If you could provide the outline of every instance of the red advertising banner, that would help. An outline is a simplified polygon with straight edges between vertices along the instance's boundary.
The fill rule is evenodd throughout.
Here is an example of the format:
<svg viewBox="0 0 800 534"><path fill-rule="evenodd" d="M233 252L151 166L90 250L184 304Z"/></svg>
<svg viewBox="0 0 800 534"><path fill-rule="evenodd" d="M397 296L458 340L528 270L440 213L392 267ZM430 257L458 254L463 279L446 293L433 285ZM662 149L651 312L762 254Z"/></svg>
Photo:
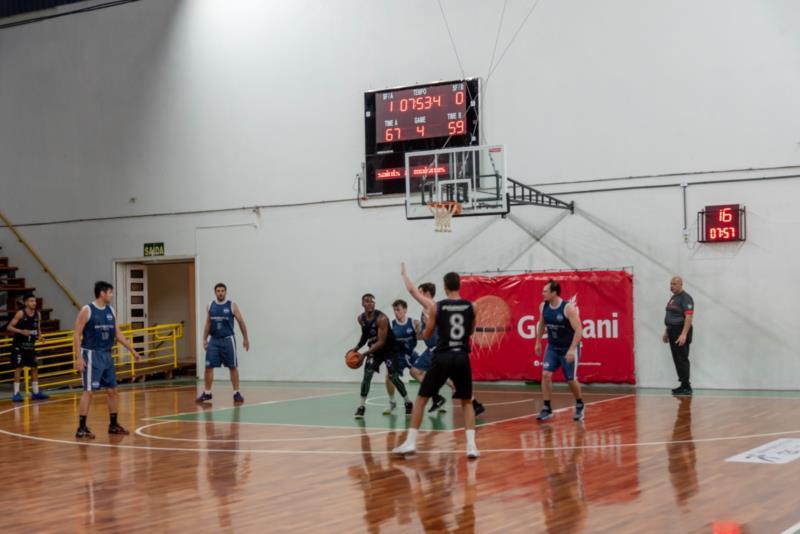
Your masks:
<svg viewBox="0 0 800 534"><path fill-rule="evenodd" d="M490 277L470 275L462 277L461 295L474 303L476 314L476 331L472 338L472 371L474 380L541 380L542 358L534 353L536 323L538 319L543 287L550 278L558 281L562 288L561 296L576 303L584 329L577 375L579 382L634 383L633 280L631 273L623 271L572 271L552 273L531 273ZM554 380L563 381L563 375L560 369L554 375ZM543 349L547 342L543 339Z"/></svg>

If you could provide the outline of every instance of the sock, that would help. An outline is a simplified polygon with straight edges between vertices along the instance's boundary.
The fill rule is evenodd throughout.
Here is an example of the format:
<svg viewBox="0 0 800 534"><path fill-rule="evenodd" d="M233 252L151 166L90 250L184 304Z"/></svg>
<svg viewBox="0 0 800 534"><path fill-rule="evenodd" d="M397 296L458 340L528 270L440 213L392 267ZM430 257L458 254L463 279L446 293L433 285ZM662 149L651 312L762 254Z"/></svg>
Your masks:
<svg viewBox="0 0 800 534"><path fill-rule="evenodd" d="M110 425L117 425L117 413L111 413L110 416Z"/></svg>
<svg viewBox="0 0 800 534"><path fill-rule="evenodd" d="M389 397L390 404L395 402L395 395L393 394L392 393Z"/></svg>
<svg viewBox="0 0 800 534"><path fill-rule="evenodd" d="M82 416L84 415L80 416L79 417L79 428L86 428L86 422L87 416Z"/></svg>
<svg viewBox="0 0 800 534"><path fill-rule="evenodd" d="M367 397L361 397L360 403L359 407L364 407L366 404Z"/></svg>
<svg viewBox="0 0 800 534"><path fill-rule="evenodd" d="M551 401L549 400L544 400L544 405L547 410L552 411L551 405Z"/></svg>
<svg viewBox="0 0 800 534"><path fill-rule="evenodd" d="M209 389L208 391L204 390L204 395L211 395L211 391Z"/></svg>
<svg viewBox="0 0 800 534"><path fill-rule="evenodd" d="M578 398L577 400L576 398L576 406L581 407L582 407L584 403L583 402L582 398Z"/></svg>
<svg viewBox="0 0 800 534"><path fill-rule="evenodd" d="M475 430L473 429L467 429L466 432L466 437L468 445L475 446L476 446L475 439Z"/></svg>
<svg viewBox="0 0 800 534"><path fill-rule="evenodd" d="M39 392L39 388L38 381L32 381L31 385L32 387L32 391L34 394L38 394Z"/></svg>
<svg viewBox="0 0 800 534"><path fill-rule="evenodd" d="M20 383L18 382L14 382L14 393L15 395L20 393Z"/></svg>
<svg viewBox="0 0 800 534"><path fill-rule="evenodd" d="M239 390L235 390L234 393L234 395L240 394Z"/></svg>
<svg viewBox="0 0 800 534"><path fill-rule="evenodd" d="M418 429L410 428L409 428L406 440L406 443L411 445L415 447L416 443L416 438L418 433Z"/></svg>

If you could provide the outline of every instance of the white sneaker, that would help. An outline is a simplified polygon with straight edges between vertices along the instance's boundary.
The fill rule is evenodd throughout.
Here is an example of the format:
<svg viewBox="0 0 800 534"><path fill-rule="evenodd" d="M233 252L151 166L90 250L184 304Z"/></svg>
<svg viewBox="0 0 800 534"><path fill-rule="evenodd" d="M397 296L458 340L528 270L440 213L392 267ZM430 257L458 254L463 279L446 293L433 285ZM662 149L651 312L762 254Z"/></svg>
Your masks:
<svg viewBox="0 0 800 534"><path fill-rule="evenodd" d="M475 459L479 458L480 454L479 450L478 450L476 445L469 445L468 443L467 448L467 457L470 459Z"/></svg>
<svg viewBox="0 0 800 534"><path fill-rule="evenodd" d="M413 454L416 452L416 448L414 444L412 444L405 442L392 450L392 453L396 455L403 456L409 454Z"/></svg>
<svg viewBox="0 0 800 534"><path fill-rule="evenodd" d="M389 415L396 409L397 405L398 404L394 401L390 401L389 405L387 407L382 413L384 415Z"/></svg>

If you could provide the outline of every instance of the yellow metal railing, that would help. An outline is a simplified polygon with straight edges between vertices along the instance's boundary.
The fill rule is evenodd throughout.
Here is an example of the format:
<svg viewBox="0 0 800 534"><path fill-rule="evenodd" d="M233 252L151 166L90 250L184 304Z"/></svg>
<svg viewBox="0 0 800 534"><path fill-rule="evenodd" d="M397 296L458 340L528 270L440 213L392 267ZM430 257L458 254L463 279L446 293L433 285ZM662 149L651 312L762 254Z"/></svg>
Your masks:
<svg viewBox="0 0 800 534"><path fill-rule="evenodd" d="M117 379L133 378L153 373L178 368L177 340L184 337L183 325L175 323L136 329L123 325L121 331L141 356L142 360L136 361L127 351L117 343L112 350ZM73 349L73 331L61 331L44 334L44 340L36 344L40 387L47 388L80 384L81 378L77 372L75 356ZM12 342L11 338L0 339L0 383L13 381L14 369L9 365ZM24 368L24 388L27 393L30 389L30 370Z"/></svg>

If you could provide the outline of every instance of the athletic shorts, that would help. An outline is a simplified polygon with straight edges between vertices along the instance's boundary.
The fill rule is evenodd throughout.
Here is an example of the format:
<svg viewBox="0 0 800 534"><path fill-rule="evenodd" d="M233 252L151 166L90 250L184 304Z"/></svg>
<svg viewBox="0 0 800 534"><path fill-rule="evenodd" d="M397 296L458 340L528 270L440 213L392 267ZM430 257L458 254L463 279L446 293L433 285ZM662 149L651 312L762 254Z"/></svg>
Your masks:
<svg viewBox="0 0 800 534"><path fill-rule="evenodd" d="M419 396L429 398L436 396L441 388L446 383L448 379L452 380L455 389L452 398L467 400L472 399L472 378L469 354L465 352L437 352L430 368L426 373L419 390Z"/></svg>
<svg viewBox="0 0 800 534"><path fill-rule="evenodd" d="M399 375L402 371L399 360L403 356L398 356L397 353L385 353L381 352L373 355L368 359L365 366L365 371L367 366L375 373L379 373L379 371L381 364L385 364L387 372L391 373L393 370L397 370Z"/></svg>
<svg viewBox="0 0 800 534"><path fill-rule="evenodd" d="M432 364L433 356L431 349L426 349L413 363L413 367L421 371L426 372L429 370Z"/></svg>
<svg viewBox="0 0 800 534"><path fill-rule="evenodd" d="M398 374L402 375L406 369L409 369L414 366L414 362L419 358L416 352L414 352L410 355L405 353L399 355L397 359L398 361Z"/></svg>
<svg viewBox="0 0 800 534"><path fill-rule="evenodd" d="M576 380L576 371L578 366L580 353L580 348L576 348L576 357L572 363L568 363L566 359L566 355L569 349L548 346L544 356L543 367L544 371L555 372L558 368L562 368L566 380L571 381Z"/></svg>
<svg viewBox="0 0 800 534"><path fill-rule="evenodd" d="M86 365L82 376L83 382L83 389L86 391L92 391L104 388L112 389L117 387L114 361L110 351L100 351L81 348L81 355Z"/></svg>
<svg viewBox="0 0 800 534"><path fill-rule="evenodd" d="M24 368L22 367L34 368L38 367L38 363L35 350L34 345L30 344L24 345L15 345L12 347L11 358L11 363L14 368Z"/></svg>
<svg viewBox="0 0 800 534"><path fill-rule="evenodd" d="M213 337L210 339L206 353L206 368L218 368L224 366L230 369L234 369L238 367L238 363L235 336L230 336L223 338L217 338Z"/></svg>

